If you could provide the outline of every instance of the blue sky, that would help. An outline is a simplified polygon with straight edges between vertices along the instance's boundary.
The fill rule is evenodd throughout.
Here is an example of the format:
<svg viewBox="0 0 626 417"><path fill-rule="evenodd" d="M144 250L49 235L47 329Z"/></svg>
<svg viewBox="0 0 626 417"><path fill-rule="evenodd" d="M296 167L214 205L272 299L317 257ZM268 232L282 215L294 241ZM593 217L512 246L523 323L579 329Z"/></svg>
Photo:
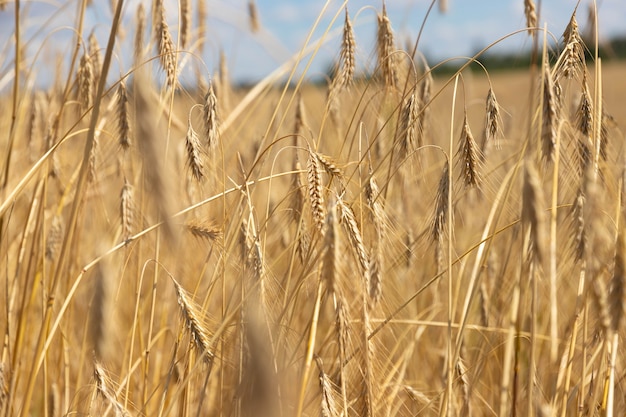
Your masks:
<svg viewBox="0 0 626 417"><path fill-rule="evenodd" d="M341 11L342 1L330 1L323 14L322 9L326 2L322 0L256 0L263 30L253 35L247 26L247 0L206 0L209 17L207 46L202 61L192 60L210 73L216 70L220 48L226 53L233 80L256 80L265 76L300 50L316 19L321 15L320 23L312 39L318 39L330 27L331 33L313 61L306 75L312 78L321 76L326 68L338 55L343 14L332 24L333 18ZM426 23L419 50L428 56L432 65L448 57L467 55L509 33L524 27L523 0L448 0L448 12L442 15L436 6ZM78 1L47 0L46 2L23 2L25 40L29 40L28 53L39 78L50 78L57 50L68 55L72 47L72 29ZM358 64L360 68L371 67L374 61L376 14L381 8L382 1L360 0L349 0L348 6L356 34ZM431 0L387 0L387 9L398 43L414 42ZM626 5L623 0L598 0L601 38L625 33ZM541 20L556 37L560 37L578 0L542 0ZM106 43L111 17L110 0L93 0L93 4L87 12L84 39L94 30L102 46ZM11 56L12 34L14 29L12 5L0 14L0 41L3 57ZM126 45L132 45L133 30L133 17L138 4L144 1L149 14L149 0L125 0L123 29ZM499 51L519 51L529 46L529 37L521 33L495 47ZM130 62L125 58L133 54L128 46L117 51L113 70L115 74L128 69ZM165 0L170 28L175 31L178 24L178 9L176 0ZM0 64L0 91L5 90L11 78L9 59ZM581 0L577 16L582 31L587 27L587 12L590 0ZM194 11L197 0L190 0ZM41 34L36 31L45 25Z"/></svg>

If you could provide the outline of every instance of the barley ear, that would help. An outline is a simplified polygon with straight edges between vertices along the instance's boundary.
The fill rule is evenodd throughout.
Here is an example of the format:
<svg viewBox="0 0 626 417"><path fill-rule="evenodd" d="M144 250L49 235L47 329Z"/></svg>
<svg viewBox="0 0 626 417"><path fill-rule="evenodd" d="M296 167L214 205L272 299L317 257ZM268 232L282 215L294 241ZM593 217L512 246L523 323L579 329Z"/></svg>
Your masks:
<svg viewBox="0 0 626 417"><path fill-rule="evenodd" d="M395 87L397 83L397 78L395 61L396 57L395 55L394 36L390 21L387 15L385 3L383 3L382 13L378 15L377 46L378 65L381 71L385 85L389 87Z"/></svg>
<svg viewBox="0 0 626 417"><path fill-rule="evenodd" d="M117 112L119 143L124 152L128 150L131 144L130 133L130 118L128 108L128 102L126 86L125 82L122 80L118 86L117 95Z"/></svg>
<svg viewBox="0 0 626 417"><path fill-rule="evenodd" d="M558 119L558 106L555 88L550 69L547 66L544 72L544 81L542 90L543 96L542 121L541 133L542 155L545 161L551 161L554 157L556 142Z"/></svg>
<svg viewBox="0 0 626 417"><path fill-rule="evenodd" d="M326 216L325 215L323 189L321 174L322 167L319 160L313 151L309 150L309 157L307 161L307 179L310 203L311 203L311 210L313 217L313 221L320 232L323 228Z"/></svg>
<svg viewBox="0 0 626 417"><path fill-rule="evenodd" d="M527 161L525 164L525 171L523 189L522 221L530 228L530 234L532 246L531 252L538 263L541 264L544 258L545 250L544 246L546 241L546 230L545 209L546 205L538 172L531 162Z"/></svg>
<svg viewBox="0 0 626 417"><path fill-rule="evenodd" d="M500 147L498 139L502 131L502 121L500 115L500 108L493 89L490 86L486 101L486 124L485 129L487 141L492 140L494 141L497 149L501 148Z"/></svg>
<svg viewBox="0 0 626 417"><path fill-rule="evenodd" d="M467 116L467 112L465 112L464 120L460 138L459 141L459 147L457 153L457 163L461 166L460 179L465 185L467 187L478 187L480 184L480 175L478 171L479 159L478 152L478 148L470 129Z"/></svg>
<svg viewBox="0 0 626 417"><path fill-rule="evenodd" d="M618 235L615 254L615 259L613 275L610 281L609 294L609 308L611 319L611 327L614 332L619 332L624 321L625 310L626 306L626 235L623 224L622 229Z"/></svg>
<svg viewBox="0 0 626 417"><path fill-rule="evenodd" d="M219 121L217 99L212 83L209 83L209 87L204 99L203 108L203 113L205 125L205 138L207 145L207 149L212 156L217 148L219 139Z"/></svg>
<svg viewBox="0 0 626 417"><path fill-rule="evenodd" d="M199 182L204 178L204 165L200 142L197 134L193 128L191 117L191 112L188 118L188 130L185 139L185 143L187 154L187 165L194 179Z"/></svg>
<svg viewBox="0 0 626 417"><path fill-rule="evenodd" d="M439 242L443 236L447 219L447 215L449 208L449 200L448 198L449 194L448 189L450 185L449 182L449 164L446 162L444 169L440 178L436 196L436 201L434 217L431 226L431 236L433 241Z"/></svg>
<svg viewBox="0 0 626 417"><path fill-rule="evenodd" d="M529 35L534 36L534 32L530 29L537 27L537 14L535 4L533 0L524 0L524 12L526 19L526 26L529 30L528 31Z"/></svg>
<svg viewBox="0 0 626 417"><path fill-rule="evenodd" d="M248 3L248 13L250 29L254 34L260 30L260 24L257 7L255 1L253 0L249 0Z"/></svg>
<svg viewBox="0 0 626 417"><path fill-rule="evenodd" d="M185 324L185 328L188 330L192 343L201 354L203 361L210 364L213 360L214 356L212 352L207 331L205 330L201 321L198 315L198 310L195 305L193 305L186 292L176 280L172 277L172 281L175 287L179 306L181 310L183 320Z"/></svg>
<svg viewBox="0 0 626 417"><path fill-rule="evenodd" d="M340 57L341 61L341 68L339 74L339 85L343 88L349 88L353 81L355 70L355 41L354 32L350 21L347 6L345 9L345 18L344 23Z"/></svg>

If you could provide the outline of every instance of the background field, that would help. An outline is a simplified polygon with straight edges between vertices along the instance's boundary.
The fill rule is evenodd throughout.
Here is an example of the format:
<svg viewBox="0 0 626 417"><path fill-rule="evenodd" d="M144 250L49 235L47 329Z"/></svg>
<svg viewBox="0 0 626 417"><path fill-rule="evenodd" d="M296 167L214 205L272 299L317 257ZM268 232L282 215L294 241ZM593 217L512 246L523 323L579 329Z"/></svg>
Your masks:
<svg viewBox="0 0 626 417"><path fill-rule="evenodd" d="M624 181L625 63L614 61L583 62L574 19L558 46L543 47L545 35L526 13L537 42L529 68L505 72L460 70L451 76L432 77L433 63L400 48L378 3L378 44L371 46L373 75L351 74L349 24L345 24L335 77L322 86L306 84L307 75L288 79L292 66L245 89L230 84L225 60L214 74L206 74L183 57L182 29L173 37L163 19L162 3L145 9L143 40L130 33L99 47L88 35L69 53L70 74L60 73L48 89L33 88L26 59L12 62L19 76L2 99L0 127L3 156L0 209L1 323L0 415L353 416L474 415L601 416L623 414L626 409L624 332L626 235L624 231ZM106 76L114 41L135 44L133 64L119 76ZM198 40L203 28L192 26L187 36ZM196 84L178 84L181 71ZM254 29L253 2L248 16Z"/></svg>

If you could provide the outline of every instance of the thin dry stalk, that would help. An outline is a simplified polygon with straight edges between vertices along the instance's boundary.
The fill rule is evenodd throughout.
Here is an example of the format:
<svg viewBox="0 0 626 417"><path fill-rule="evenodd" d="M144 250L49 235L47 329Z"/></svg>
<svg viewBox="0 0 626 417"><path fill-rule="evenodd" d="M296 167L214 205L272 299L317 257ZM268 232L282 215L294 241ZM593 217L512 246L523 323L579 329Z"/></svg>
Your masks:
<svg viewBox="0 0 626 417"><path fill-rule="evenodd" d="M212 83L210 81L209 87L204 99L203 108L203 112L205 127L205 139L207 144L207 148L210 155L214 154L217 148L219 139L219 121L217 99Z"/></svg>
<svg viewBox="0 0 626 417"><path fill-rule="evenodd" d="M526 19L526 26L528 30L529 35L534 36L534 32L532 29L537 27L537 16L535 4L533 0L524 0L524 12Z"/></svg>
<svg viewBox="0 0 626 417"><path fill-rule="evenodd" d="M555 86L553 82L550 69L546 67L544 72L543 95L542 125L541 132L542 154L544 160L549 161L553 160L556 143L558 120L558 114L557 99L555 93Z"/></svg>
<svg viewBox="0 0 626 417"><path fill-rule="evenodd" d="M390 21L387 15L385 3L383 4L382 14L378 15L377 48L378 65L381 71L385 85L389 87L395 87L397 83L395 56L394 36Z"/></svg>
<svg viewBox="0 0 626 417"><path fill-rule="evenodd" d="M340 57L341 63L341 68L339 74L339 85L343 88L349 88L353 81L355 70L355 41L354 32L350 21L347 6L345 9L345 18L344 23Z"/></svg>
<svg viewBox="0 0 626 417"><path fill-rule="evenodd" d="M131 145L130 132L130 118L128 108L128 102L126 86L125 82L122 80L118 86L117 95L117 115L118 127L119 143L122 149L127 152Z"/></svg>
<svg viewBox="0 0 626 417"><path fill-rule="evenodd" d="M188 121L188 128L185 140L185 144L187 153L187 165L194 179L199 182L204 178L204 164L200 141L197 134L193 128L191 118L191 114L189 114Z"/></svg>
<svg viewBox="0 0 626 417"><path fill-rule="evenodd" d="M322 170L322 166L319 159L313 151L309 150L309 157L307 161L307 181L313 221L319 231L323 230L325 219L324 201L322 179L321 174Z"/></svg>
<svg viewBox="0 0 626 417"><path fill-rule="evenodd" d="M460 179L465 185L467 187L478 187L481 181L478 169L479 167L479 161L478 148L470 129L467 116L467 112L465 112L464 120L460 138L459 141L459 147L457 153L457 162L461 165Z"/></svg>
<svg viewBox="0 0 626 417"><path fill-rule="evenodd" d="M207 332L204 328L198 314L198 310L191 302L186 293L177 281L172 278L175 288L179 305L186 328L189 332L190 337L193 344L200 353L204 362L211 363L214 357L209 341L209 337Z"/></svg>
<svg viewBox="0 0 626 417"><path fill-rule="evenodd" d="M431 237L434 242L439 242L443 236L447 220L449 207L448 193L449 183L449 165L446 161L439 183L437 191L435 208L434 217L431 224Z"/></svg>
<svg viewBox="0 0 626 417"><path fill-rule="evenodd" d="M498 101L497 100L493 88L490 87L486 101L486 118L485 133L487 141L494 140L496 148L500 148L498 139L502 131L501 127L502 123Z"/></svg>

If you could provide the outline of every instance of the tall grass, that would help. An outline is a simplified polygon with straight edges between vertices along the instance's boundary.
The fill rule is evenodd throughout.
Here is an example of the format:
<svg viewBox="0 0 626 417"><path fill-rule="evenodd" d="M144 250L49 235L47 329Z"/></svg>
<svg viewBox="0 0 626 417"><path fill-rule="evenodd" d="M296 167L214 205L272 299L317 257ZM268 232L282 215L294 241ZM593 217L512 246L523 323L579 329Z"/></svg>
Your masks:
<svg viewBox="0 0 626 417"><path fill-rule="evenodd" d="M624 80L604 78L597 45L583 45L574 12L558 46L547 46L552 34L538 27L539 10L533 1L524 1L526 27L508 36L531 36L534 57L528 70L513 74L466 71L488 48L466 61L452 78L432 78L437 64L419 56L419 38L409 51L400 49L384 4L376 4L375 45L361 45L353 30L356 13L349 2L322 6L334 18L319 43L310 38L294 58L247 90L230 85L229 68L219 47L206 41L208 4L181 0L177 11L158 0L131 10L124 0L115 1L107 44L103 48L84 24L90 1L76 1L75 46L63 60L70 66L46 88L36 88L19 74L36 73L38 62L22 53L23 1L10 2L6 9L14 12L13 62L3 70L13 86L1 99L5 110L1 115L3 160L0 199L1 309L0 408L2 415L169 415L346 416L485 415L614 416L626 411L624 376L624 185L623 134L603 89ZM335 28L340 35L335 74L326 87L309 85L295 69L315 56ZM263 32L262 10L251 0L241 13L248 13L251 37ZM135 50L121 74L109 74L115 50ZM120 36L122 14L135 15L131 36ZM217 63L202 63L203 49L216 48ZM182 73L197 75L193 85L179 80ZM597 57L591 65L584 63L585 47ZM370 57L369 68L358 68L359 55ZM455 7L439 0L439 11ZM178 24L167 26L172 15L178 16Z"/></svg>

